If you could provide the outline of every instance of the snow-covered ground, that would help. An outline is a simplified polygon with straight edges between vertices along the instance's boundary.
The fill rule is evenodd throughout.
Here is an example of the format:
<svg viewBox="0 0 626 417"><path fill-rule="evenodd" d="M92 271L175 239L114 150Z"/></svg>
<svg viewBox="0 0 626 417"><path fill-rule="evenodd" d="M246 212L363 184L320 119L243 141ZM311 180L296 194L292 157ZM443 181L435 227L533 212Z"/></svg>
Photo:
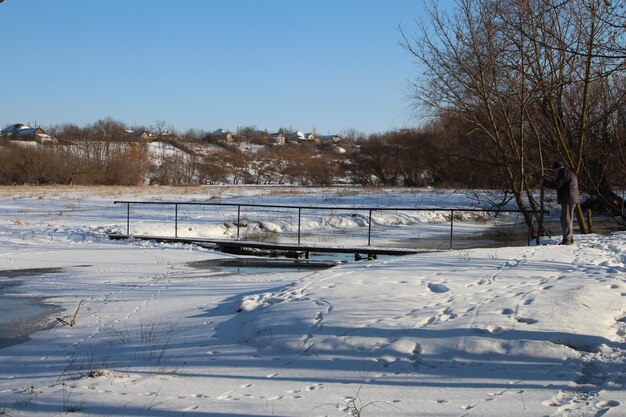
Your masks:
<svg viewBox="0 0 626 417"><path fill-rule="evenodd" d="M471 205L463 194L453 192L380 190L372 191L216 187L212 188L90 189L20 188L0 190L0 288L13 297L40 297L65 309L53 315L69 323L31 334L28 341L0 349L0 415L17 416L83 415L88 416L547 416L626 416L626 233L578 236L574 246L556 246L557 239L544 239L542 246L459 250L349 263L321 271L278 269L234 275L213 266L210 261L230 256L196 247L138 242L115 242L103 237L104 232L125 227L124 208L111 205L113 200L130 199L180 201L216 201L364 205Z"/></svg>

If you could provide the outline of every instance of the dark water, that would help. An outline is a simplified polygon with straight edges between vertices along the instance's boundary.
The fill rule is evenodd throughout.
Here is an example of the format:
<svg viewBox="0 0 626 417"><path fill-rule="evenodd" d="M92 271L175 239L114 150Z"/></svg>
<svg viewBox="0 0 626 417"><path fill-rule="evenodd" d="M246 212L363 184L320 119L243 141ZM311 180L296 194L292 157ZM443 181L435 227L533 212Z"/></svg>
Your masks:
<svg viewBox="0 0 626 417"><path fill-rule="evenodd" d="M250 275L276 272L278 270L285 272L300 272L308 270L323 269L329 268L344 263L340 260L335 259L323 260L316 260L272 258L228 258L224 259L213 259L188 263L189 266L199 269L206 269L215 270L228 275L238 274L239 275Z"/></svg>
<svg viewBox="0 0 626 417"><path fill-rule="evenodd" d="M42 268L40 269L8 270L0 271L0 348L5 347L28 340L28 335L36 331L52 327L55 323L53 315L63 310L60 306L53 305L44 303L40 297L30 297L19 294L19 287L23 282L24 278L36 279L35 277L47 274L60 272L61 268Z"/></svg>
<svg viewBox="0 0 626 417"><path fill-rule="evenodd" d="M13 278L40 276L47 274L58 273L62 272L64 270L61 268L51 267L49 268L31 268L27 269L5 270L0 270L0 277Z"/></svg>

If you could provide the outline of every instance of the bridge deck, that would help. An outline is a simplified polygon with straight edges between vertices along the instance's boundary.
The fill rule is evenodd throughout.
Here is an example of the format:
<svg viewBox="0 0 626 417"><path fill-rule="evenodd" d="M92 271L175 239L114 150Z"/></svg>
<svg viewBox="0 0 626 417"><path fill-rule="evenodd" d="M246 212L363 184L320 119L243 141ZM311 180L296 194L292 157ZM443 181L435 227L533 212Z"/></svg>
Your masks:
<svg viewBox="0 0 626 417"><path fill-rule="evenodd" d="M258 249L270 251L289 251L306 253L315 252L365 254L369 256L376 255L389 255L400 256L433 251L431 250L404 248L391 248L368 246L325 246L253 241L239 240L209 239L211 238L193 238L139 235L131 235L112 233L107 236L114 240L131 239L148 240L167 243L183 243L217 247L226 251L231 250Z"/></svg>

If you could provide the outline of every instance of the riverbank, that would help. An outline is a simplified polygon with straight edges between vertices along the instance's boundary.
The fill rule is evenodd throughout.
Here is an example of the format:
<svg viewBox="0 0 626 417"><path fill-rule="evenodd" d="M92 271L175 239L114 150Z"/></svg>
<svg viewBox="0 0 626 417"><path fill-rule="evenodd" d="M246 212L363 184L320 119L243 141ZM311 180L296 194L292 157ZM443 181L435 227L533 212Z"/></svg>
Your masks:
<svg viewBox="0 0 626 417"><path fill-rule="evenodd" d="M19 291L24 279L34 279L38 276L60 271L56 268L41 268L43 269L0 270L0 349L29 340L29 335L35 332L52 328L56 323L55 314L60 313L63 309L59 306L47 303L44 296L39 297L25 296Z"/></svg>
<svg viewBox="0 0 626 417"><path fill-rule="evenodd" d="M39 417L73 412L86 415L163 416L344 416L358 409L363 415L474 415L478 416L577 415L626 415L626 233L578 236L574 246L559 246L557 238L543 239L540 246L458 250L349 263L323 270L272 270L240 276L201 268L197 265L228 265L232 257L199 247L148 242L114 242L102 237L101 231L119 225L100 200L83 197L71 200L28 199L24 206L5 199L2 213L20 214L20 223L4 215L0 229L0 270L11 271L59 268L54 272L23 280L20 290L25 297L39 297L64 308L63 317L69 317L82 302L74 327L60 325L32 334L29 341L0 349L0 414Z"/></svg>

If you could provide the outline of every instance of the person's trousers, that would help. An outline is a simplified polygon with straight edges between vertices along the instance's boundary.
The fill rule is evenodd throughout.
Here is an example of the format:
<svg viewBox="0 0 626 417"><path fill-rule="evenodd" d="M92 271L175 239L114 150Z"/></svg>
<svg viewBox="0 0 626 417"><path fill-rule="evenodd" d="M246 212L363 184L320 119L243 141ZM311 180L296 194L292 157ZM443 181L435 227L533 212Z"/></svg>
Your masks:
<svg viewBox="0 0 626 417"><path fill-rule="evenodd" d="M563 243L573 243L574 239L573 218L576 204L562 204L561 207L561 218L560 218L563 235Z"/></svg>

